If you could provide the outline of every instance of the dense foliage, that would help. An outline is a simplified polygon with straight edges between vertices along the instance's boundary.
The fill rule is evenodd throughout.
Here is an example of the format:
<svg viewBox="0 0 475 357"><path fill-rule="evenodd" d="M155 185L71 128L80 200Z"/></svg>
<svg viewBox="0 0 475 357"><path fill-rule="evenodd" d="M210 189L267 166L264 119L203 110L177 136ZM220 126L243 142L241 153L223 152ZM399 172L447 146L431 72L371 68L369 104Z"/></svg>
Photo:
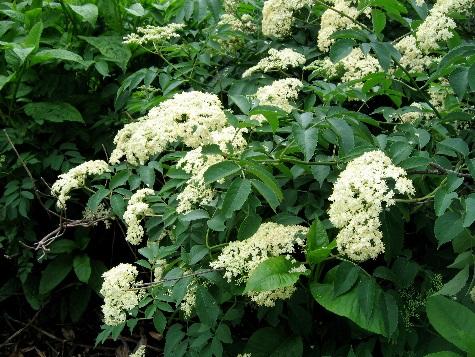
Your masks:
<svg viewBox="0 0 475 357"><path fill-rule="evenodd" d="M0 200L0 243L6 259L0 301L23 307L22 295L32 310L47 311L50 321L93 321L97 330L97 344L138 332L136 357L160 350L167 356L455 356L475 354L475 299L474 276L475 168L473 119L475 115L474 0L405 1L391 0L270 0L262 1L243 0L93 1L32 1L0 1L0 114L4 129L0 138L3 195Z"/></svg>

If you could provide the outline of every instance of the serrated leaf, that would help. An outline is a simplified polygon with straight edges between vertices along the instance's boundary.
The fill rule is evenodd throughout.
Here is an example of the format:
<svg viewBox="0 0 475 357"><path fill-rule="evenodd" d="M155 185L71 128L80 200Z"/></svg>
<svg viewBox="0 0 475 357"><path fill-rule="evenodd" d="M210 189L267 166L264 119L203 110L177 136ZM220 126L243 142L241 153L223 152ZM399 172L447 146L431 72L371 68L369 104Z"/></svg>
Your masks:
<svg viewBox="0 0 475 357"><path fill-rule="evenodd" d="M98 15L98 9L96 5L88 3L89 4L77 5L72 5L70 4L69 6L73 11L75 13L84 21L89 23L93 26L95 25Z"/></svg>
<svg viewBox="0 0 475 357"><path fill-rule="evenodd" d="M236 178L232 183L226 193L221 209L223 214L226 218L230 218L233 212L239 210L243 205L247 199L251 191L251 183L248 179Z"/></svg>
<svg viewBox="0 0 475 357"><path fill-rule="evenodd" d="M196 292L196 312L201 322L206 325L212 327L217 323L218 316L221 314L221 310L216 301L213 297L208 291L208 289L201 285L198 285Z"/></svg>
<svg viewBox="0 0 475 357"><path fill-rule="evenodd" d="M350 263L346 262L341 262L338 266L336 273L334 284L334 292L335 296L341 295L349 291L356 283L358 279L360 270L354 265Z"/></svg>
<svg viewBox="0 0 475 357"><path fill-rule="evenodd" d="M283 256L278 256L276 257L271 257L262 262L254 269L250 272L244 292L257 291L266 291L291 286L297 282L302 273L298 272L289 272L295 265Z"/></svg>
<svg viewBox="0 0 475 357"><path fill-rule="evenodd" d="M72 269L72 262L71 258L68 254L67 256L59 256L50 262L42 272L39 287L39 294L47 294L63 281Z"/></svg>
<svg viewBox="0 0 475 357"><path fill-rule="evenodd" d="M87 283L89 280L91 273L91 269L90 260L89 256L85 255L79 255L74 258L73 263L73 267L76 274L76 275L81 282Z"/></svg>
<svg viewBox="0 0 475 357"><path fill-rule="evenodd" d="M234 162L230 161L223 161L209 167L204 174L204 180L206 184L209 184L216 181L236 173L242 170L240 166Z"/></svg>
<svg viewBox="0 0 475 357"><path fill-rule="evenodd" d="M441 295L433 295L427 299L426 308L427 316L434 329L444 338L465 352L471 352L475 351L475 313L463 305L459 303Z"/></svg>
<svg viewBox="0 0 475 357"><path fill-rule="evenodd" d="M435 222L434 229L435 236L438 242L439 247L444 244L452 240L456 237L463 232L463 228L462 221L460 215L454 212L446 212L441 216L437 218Z"/></svg>
<svg viewBox="0 0 475 357"><path fill-rule="evenodd" d="M26 114L32 117L36 121L41 124L45 121L61 123L59 122L78 122L83 123L84 121L79 111L69 103L61 102L57 103L47 102L38 102L25 105L24 109Z"/></svg>
<svg viewBox="0 0 475 357"><path fill-rule="evenodd" d="M292 127L293 134L295 139L297 143L301 149L304 155L305 160L308 161L313 157L317 145L318 139L318 128L312 127L305 129L301 126L295 123Z"/></svg>
<svg viewBox="0 0 475 357"><path fill-rule="evenodd" d="M438 217L445 213L445 212L449 207L451 205L452 201L458 197L457 193L453 192L447 192L447 189L441 189L435 194L434 201L434 207L437 218Z"/></svg>
<svg viewBox="0 0 475 357"><path fill-rule="evenodd" d="M437 293L438 294L451 296L455 295L463 289L469 277L469 265L466 265L463 269L458 272L452 279L445 284L443 286Z"/></svg>

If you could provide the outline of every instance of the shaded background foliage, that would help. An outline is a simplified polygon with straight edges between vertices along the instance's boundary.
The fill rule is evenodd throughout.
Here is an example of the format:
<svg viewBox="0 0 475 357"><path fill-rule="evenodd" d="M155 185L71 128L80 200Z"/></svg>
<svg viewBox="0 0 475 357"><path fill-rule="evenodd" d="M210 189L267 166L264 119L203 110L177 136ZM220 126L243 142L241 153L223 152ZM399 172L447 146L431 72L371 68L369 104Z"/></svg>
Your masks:
<svg viewBox="0 0 475 357"><path fill-rule="evenodd" d="M174 94L191 88L218 94L227 107L244 116L258 112L246 96L275 79L269 74L242 81L241 74L273 46L297 48L310 61L321 56L315 47L318 19L325 7L317 4L313 9L300 11L290 39L269 41L257 32L249 35L215 27L223 8L217 0L141 1L32 1L16 2L0 1L0 45L4 53L0 60L0 117L5 131L0 136L2 197L0 201L0 242L3 252L0 300L5 309L4 321L27 321L35 315L39 325L61 333L71 349L77 348L69 331L75 331L81 342L92 345L101 320L98 293L102 272L120 262L148 258L146 251L138 253L126 245L118 218L107 231L103 225L68 230L45 251L32 249L35 243L58 227L59 217L47 210L55 205L48 188L58 175L88 158L108 156L116 130ZM321 81L315 72L295 70L291 75L308 81L299 107L314 117L330 118L320 129L318 147L299 141L289 144L288 135L308 128L293 129L287 125L296 120L285 118L267 128L270 137L265 144L275 149L277 158L285 146L289 161L273 170L285 193L276 215L256 198L248 203L260 218L283 223L310 223L320 217L331 238L334 234L325 216L325 200L346 160L376 146L386 151L395 163L413 172L419 198L429 193L428 201L418 206L401 205L382 216L387 251L384 257L364 264L371 278L347 262L328 266L319 273L324 280L310 283L311 292L322 297L317 304L306 290L299 290L290 303L257 311L241 302L226 308L221 326L212 331L221 345L230 342L229 329L237 336L227 355L238 354L246 343L258 355L298 354L302 349L306 355L418 355L445 350L470 352L463 342L474 336L449 338L446 330L454 329L443 317L473 309L467 292L473 275L472 231L475 209L473 193L473 121L475 44L463 40L473 38L472 18L459 27L459 35L450 41L442 63L428 75L415 79L421 86L440 77L447 77L455 92L441 117L426 125L396 125L388 119L396 107L409 105L421 95L382 73L367 76L362 93L342 84ZM123 46L121 37L146 24L160 25L185 21L187 25L180 40L184 44L162 49L163 58L140 48ZM365 38L348 32L329 54L339 59L356 41L369 42L382 63L388 58L377 45L407 32L397 21L401 15L397 1L378 2L382 13L392 20L388 38ZM180 178L160 162L115 178L113 190L126 183L132 189L144 184L159 187L162 179ZM174 325L168 329L168 354L182 343L199 346L199 326ZM400 308L375 317L371 306L364 306L356 316L340 309L355 303L369 292L379 297L371 302L379 306L392 299ZM153 321L141 321L132 338L138 340L144 331L165 330L157 312ZM80 192L68 210L68 217L80 218L89 196ZM312 157L328 159L339 147L336 167L304 165ZM245 0L238 11L260 17L262 3ZM99 339L129 335L121 328L104 333ZM426 297L445 288L427 307L431 325L426 316ZM204 257L193 257L193 247L183 246L186 258L199 261ZM241 44L231 51L221 45L228 39ZM368 318L387 321L383 327L372 327ZM441 295L454 296L468 308L457 305ZM162 349L161 335L155 332L153 344ZM410 17L417 17L416 8L406 3ZM277 115L262 109L271 123ZM239 225L246 217L240 214L233 224ZM400 72L398 79L414 84ZM349 99L364 98L365 106ZM200 312L199 321L211 318ZM199 230L201 222L189 220ZM15 331L5 330L5 340ZM148 233L157 234L152 223ZM430 195L440 185L437 195Z"/></svg>

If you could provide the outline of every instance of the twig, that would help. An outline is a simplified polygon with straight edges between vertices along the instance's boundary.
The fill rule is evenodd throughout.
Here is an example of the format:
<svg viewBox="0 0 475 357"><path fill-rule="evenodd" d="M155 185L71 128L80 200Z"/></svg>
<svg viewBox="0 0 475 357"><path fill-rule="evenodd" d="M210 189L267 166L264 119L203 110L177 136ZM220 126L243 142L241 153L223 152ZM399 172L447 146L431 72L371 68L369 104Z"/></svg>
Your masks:
<svg viewBox="0 0 475 357"><path fill-rule="evenodd" d="M453 174L459 177L467 178L471 178L472 177L470 174L466 174L458 172L453 170L447 169L438 164L434 162L429 163L429 165L433 167L440 172L448 174Z"/></svg>
<svg viewBox="0 0 475 357"><path fill-rule="evenodd" d="M0 349L9 343L9 341L10 341L19 335L33 323L36 319L41 311L42 310L38 310L35 314L28 322L29 323L24 324L24 326L18 330L4 341L0 346ZM7 318L7 315L4 317Z"/></svg>

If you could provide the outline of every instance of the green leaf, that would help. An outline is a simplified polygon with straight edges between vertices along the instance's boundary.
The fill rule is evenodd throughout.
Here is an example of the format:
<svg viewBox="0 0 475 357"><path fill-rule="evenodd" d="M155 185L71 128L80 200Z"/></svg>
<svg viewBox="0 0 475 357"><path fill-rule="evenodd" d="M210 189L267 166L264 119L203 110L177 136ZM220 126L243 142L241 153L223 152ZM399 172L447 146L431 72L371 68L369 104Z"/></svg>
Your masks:
<svg viewBox="0 0 475 357"><path fill-rule="evenodd" d="M251 179L252 186L256 189L258 193L262 195L269 205L275 212L277 210L275 209L279 206L280 202L279 198L275 195L274 191L267 186L266 184L259 180L255 179Z"/></svg>
<svg viewBox="0 0 475 357"><path fill-rule="evenodd" d="M344 119L327 119L336 135L340 138L341 147L346 155L354 148L354 137L353 130Z"/></svg>
<svg viewBox="0 0 475 357"><path fill-rule="evenodd" d="M459 153L464 157L468 156L469 152L469 148L466 142L460 138L447 138L438 144L453 150Z"/></svg>
<svg viewBox="0 0 475 357"><path fill-rule="evenodd" d="M242 113L247 114L248 114L251 107L251 103L249 99L246 96L242 95L229 95L229 97L232 101L232 102L238 106Z"/></svg>
<svg viewBox="0 0 475 357"><path fill-rule="evenodd" d="M238 172L242 169L240 166L234 162L230 161L223 161L209 167L204 174L204 180L206 184L209 184Z"/></svg>
<svg viewBox="0 0 475 357"><path fill-rule="evenodd" d="M281 189L278 183L273 176L264 166L246 161L245 166L246 173L248 173L260 179L274 194L277 198L279 202L283 199L283 194Z"/></svg>
<svg viewBox="0 0 475 357"><path fill-rule="evenodd" d="M140 166L137 170L138 174L142 181L143 182L150 188L154 186L155 180L155 172L153 168L149 166Z"/></svg>
<svg viewBox="0 0 475 357"><path fill-rule="evenodd" d="M452 202L452 201L458 197L457 193L453 192L446 192L449 191L445 188L438 190L435 195L434 200L434 207L437 217L440 217L448 209Z"/></svg>
<svg viewBox="0 0 475 357"><path fill-rule="evenodd" d="M96 22L98 15L98 9L96 5L88 3L89 4L79 5L69 5L69 6L82 20L91 24L91 26L94 26Z"/></svg>
<svg viewBox="0 0 475 357"><path fill-rule="evenodd" d="M247 199L251 191L251 183L249 180L240 178L239 177L234 180L229 188L226 193L221 210L226 218L230 218L233 212L239 210L243 205Z"/></svg>
<svg viewBox="0 0 475 357"><path fill-rule="evenodd" d="M256 330L252 335L246 345L245 350L246 353L250 353L252 357L301 357L303 354L303 343L301 337L289 335L283 331L268 327L267 327Z"/></svg>
<svg viewBox="0 0 475 357"><path fill-rule="evenodd" d="M283 256L278 256L276 257L271 257L262 262L254 269L250 273L244 292L274 290L276 289L294 285L298 280L302 273L298 272L289 272L295 265Z"/></svg>
<svg viewBox="0 0 475 357"><path fill-rule="evenodd" d="M100 187L91 197L90 195L87 205L87 207L91 209L91 210L95 210L105 197L106 197L110 194L110 190L105 188L106 187Z"/></svg>
<svg viewBox="0 0 475 357"><path fill-rule="evenodd" d="M40 41L43 29L43 24L40 20L32 27L28 34L24 39L22 44L24 48L30 48L37 49L39 46Z"/></svg>
<svg viewBox="0 0 475 357"><path fill-rule="evenodd" d="M110 204L113 212L117 217L122 218L126 208L126 204L124 199L123 196L117 194L113 194L110 200Z"/></svg>
<svg viewBox="0 0 475 357"><path fill-rule="evenodd" d="M256 233L262 221L262 218L258 215L254 213L251 213L244 219L239 227L239 228L237 236L237 240L242 240L246 239L250 237L255 233Z"/></svg>
<svg viewBox="0 0 475 357"><path fill-rule="evenodd" d="M304 154L305 161L309 161L313 156L317 145L318 137L318 128L310 127L306 129L301 126L295 123L292 127L293 134L297 143L301 149Z"/></svg>
<svg viewBox="0 0 475 357"><path fill-rule="evenodd" d="M206 325L210 327L214 326L216 323L221 311L215 300L206 287L199 285L196 291L196 312L201 322Z"/></svg>
<svg viewBox="0 0 475 357"><path fill-rule="evenodd" d="M330 49L329 53L329 57L332 62L336 63L341 60L348 56L352 51L356 43L353 39L339 39L334 43Z"/></svg>
<svg viewBox="0 0 475 357"><path fill-rule="evenodd" d="M195 245L191 248L190 253L190 260L189 265L193 265L200 261L209 253L209 249L206 246L202 245Z"/></svg>
<svg viewBox="0 0 475 357"><path fill-rule="evenodd" d="M359 275L360 269L353 264L347 262L343 262L338 265L335 276L334 287L334 293L336 297L341 295L349 291L356 283L358 279Z"/></svg>
<svg viewBox="0 0 475 357"><path fill-rule="evenodd" d="M130 175L130 172L127 170L122 170L124 171L120 171L113 176L110 180L109 185L110 190L113 190L118 187L124 185L127 181Z"/></svg>
<svg viewBox="0 0 475 357"><path fill-rule="evenodd" d="M324 308L338 315L348 318L361 327L369 331L389 337L393 334L397 327L398 317L398 308L394 299L391 295L386 293L366 275L360 274L360 282L346 293L339 296L335 296L333 286L336 279L336 269L332 269L327 273L324 283L312 282L310 285L311 292L316 301L321 304Z"/></svg>
<svg viewBox="0 0 475 357"><path fill-rule="evenodd" d="M474 65L473 63L469 69L468 74L468 81L470 88L472 92L475 92L475 62Z"/></svg>
<svg viewBox="0 0 475 357"><path fill-rule="evenodd" d="M47 294L63 281L72 269L72 261L70 255L61 255L52 260L42 272L39 287L39 294Z"/></svg>
<svg viewBox="0 0 475 357"><path fill-rule="evenodd" d="M472 353L475 349L475 313L463 305L459 303L441 295L434 295L428 298L426 306L426 310L429 321L437 332L445 339L464 351Z"/></svg>
<svg viewBox="0 0 475 357"><path fill-rule="evenodd" d="M321 247L329 244L329 239L325 228L320 220L317 217L312 224L307 234L307 251L311 251Z"/></svg>
<svg viewBox="0 0 475 357"><path fill-rule="evenodd" d="M180 219L185 222L189 222L201 219L207 219L210 217L209 216L208 212L202 209L196 209L198 210L193 210L182 216Z"/></svg>
<svg viewBox="0 0 475 357"><path fill-rule="evenodd" d="M449 77L449 82L451 85L455 93L458 97L461 101L462 100L466 92L468 84L469 76L468 78L469 73L469 69L466 67L460 67L452 73Z"/></svg>
<svg viewBox="0 0 475 357"><path fill-rule="evenodd" d="M74 258L73 265L74 270L76 274L76 275L81 282L87 283L91 274L90 258L86 255L79 255Z"/></svg>
<svg viewBox="0 0 475 357"><path fill-rule="evenodd" d="M423 357L462 357L462 356L454 352L448 351L440 351L442 352L438 352L427 354Z"/></svg>
<svg viewBox="0 0 475 357"><path fill-rule="evenodd" d="M386 17L384 13L378 9L372 9L371 16L373 27L373 31L376 33L381 33L384 28L385 28L386 24Z"/></svg>
<svg viewBox="0 0 475 357"><path fill-rule="evenodd" d="M122 70L125 71L128 62L131 56L131 53L127 46L122 45L122 38L118 36L106 36L102 35L104 36L95 37L79 36L91 45L99 50L99 51L108 61L117 63Z"/></svg>
<svg viewBox="0 0 475 357"><path fill-rule="evenodd" d="M469 227L472 225L475 220L475 193L471 193L465 200L465 210L463 220L463 227Z"/></svg>
<svg viewBox="0 0 475 357"><path fill-rule="evenodd" d="M134 16L139 17L143 17L146 13L146 11L140 3L134 3L136 4L132 4L129 8L125 8L126 11Z"/></svg>
<svg viewBox="0 0 475 357"><path fill-rule="evenodd" d="M69 103L61 102L56 103L48 102L37 102L25 105L24 109L26 114L32 117L37 123L41 124L46 121L59 123L62 122L78 122L83 123L84 121L79 111Z"/></svg>
<svg viewBox="0 0 475 357"><path fill-rule="evenodd" d="M165 330L167 322L167 320L165 316L162 311L157 310L153 318L153 324L157 332L158 332L162 334Z"/></svg>
<svg viewBox="0 0 475 357"><path fill-rule="evenodd" d="M46 62L51 60L55 60L70 61L84 64L85 62L81 56L73 52L63 49L43 49L34 54L31 58L30 64L34 64Z"/></svg>
<svg viewBox="0 0 475 357"><path fill-rule="evenodd" d="M456 237L463 232L462 220L459 214L451 211L445 213L441 216L437 218L435 222L434 229L435 236L438 242L439 247L444 244L452 240Z"/></svg>
<svg viewBox="0 0 475 357"><path fill-rule="evenodd" d="M450 296L455 295L462 290L466 283L469 277L469 265L467 265L459 272L437 292L437 294L448 295Z"/></svg>
<svg viewBox="0 0 475 357"><path fill-rule="evenodd" d="M81 286L70 290L69 301L69 313L73 322L78 322L84 313L86 311L90 301L92 291L89 287Z"/></svg>

